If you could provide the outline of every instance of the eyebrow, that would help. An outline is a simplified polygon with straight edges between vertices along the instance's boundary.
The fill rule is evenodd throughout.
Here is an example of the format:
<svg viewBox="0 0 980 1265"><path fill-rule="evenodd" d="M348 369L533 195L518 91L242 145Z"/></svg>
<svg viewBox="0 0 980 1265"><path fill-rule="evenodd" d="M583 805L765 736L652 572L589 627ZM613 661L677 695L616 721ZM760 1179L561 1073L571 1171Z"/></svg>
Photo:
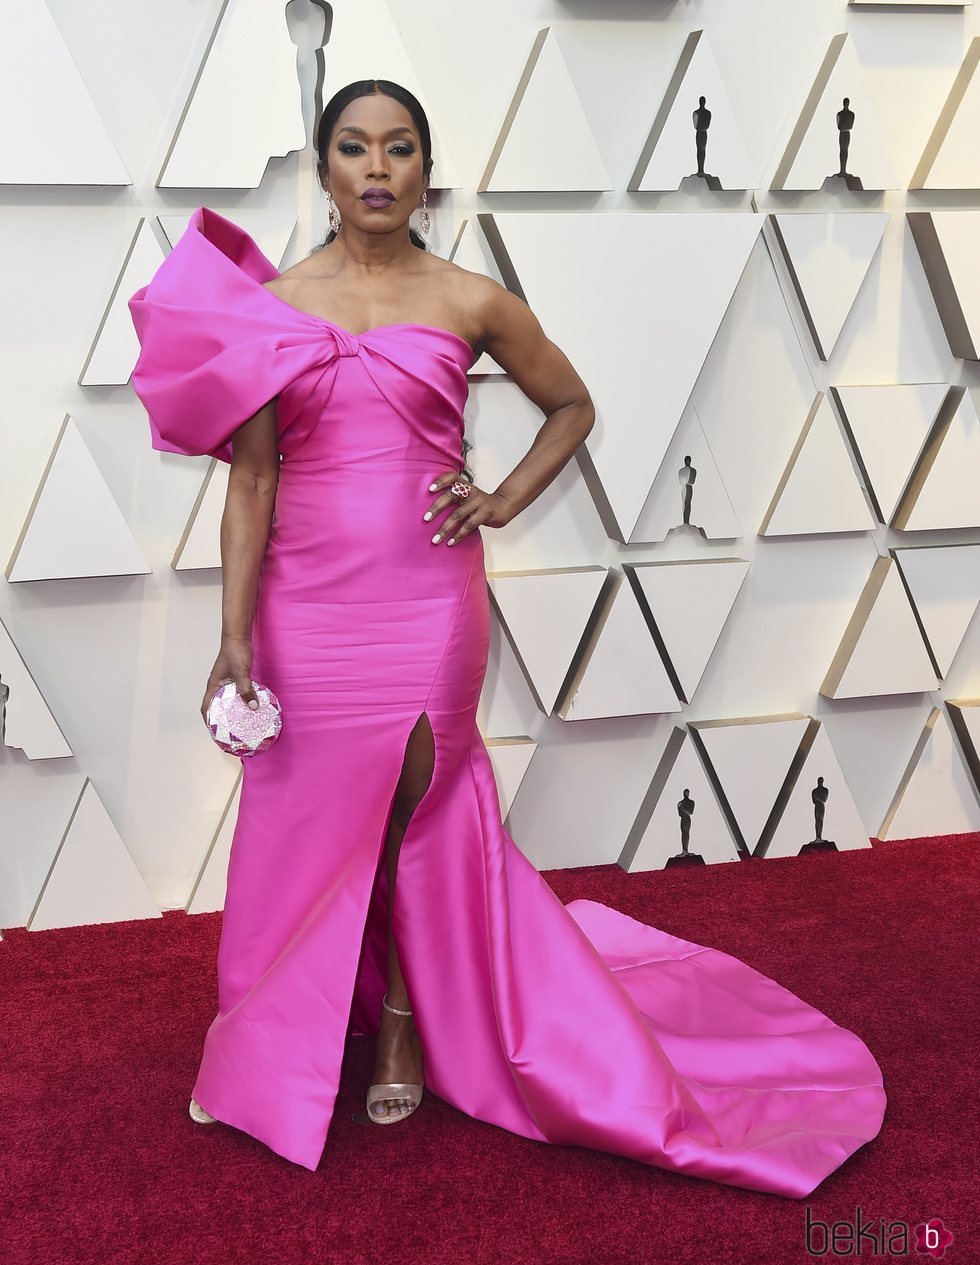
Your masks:
<svg viewBox="0 0 980 1265"><path fill-rule="evenodd" d="M407 133L411 134L412 129L406 126L398 126L388 130L384 135L388 137L397 133ZM347 125L339 129L339 132L353 132L362 135L367 135L366 129L355 126Z"/></svg>

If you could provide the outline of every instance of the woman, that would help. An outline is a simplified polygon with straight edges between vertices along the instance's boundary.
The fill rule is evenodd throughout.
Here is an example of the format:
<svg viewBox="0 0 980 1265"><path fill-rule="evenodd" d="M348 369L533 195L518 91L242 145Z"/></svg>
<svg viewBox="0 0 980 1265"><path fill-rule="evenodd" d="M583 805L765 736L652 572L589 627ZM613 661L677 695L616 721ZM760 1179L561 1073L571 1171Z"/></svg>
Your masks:
<svg viewBox="0 0 980 1265"><path fill-rule="evenodd" d="M129 301L143 350L133 376L157 449L216 456L231 463L222 535L223 638L202 699L230 680L251 703L253 679L271 687L283 703L283 731L276 745L247 762L230 860L218 961L219 1009L206 1038L191 1114L244 1129L290 1160L315 1170L327 1136L347 1032L378 1034L367 1118L377 1123L400 1123L419 1105L423 1084L464 1112L536 1140L589 1146L727 1183L801 1198L880 1128L885 1102L879 1067L860 1039L735 958L659 932L592 900L562 904L504 830L490 760L475 721L490 639L481 527L504 527L554 479L594 424L594 408L584 383L523 302L498 285L429 254L408 219L429 185L430 130L416 97L387 80L350 83L327 104L318 128L319 171L334 229L323 246L281 276L242 229L203 207L153 279ZM479 349L488 351L547 416L527 456L492 493L461 477L467 373Z"/></svg>

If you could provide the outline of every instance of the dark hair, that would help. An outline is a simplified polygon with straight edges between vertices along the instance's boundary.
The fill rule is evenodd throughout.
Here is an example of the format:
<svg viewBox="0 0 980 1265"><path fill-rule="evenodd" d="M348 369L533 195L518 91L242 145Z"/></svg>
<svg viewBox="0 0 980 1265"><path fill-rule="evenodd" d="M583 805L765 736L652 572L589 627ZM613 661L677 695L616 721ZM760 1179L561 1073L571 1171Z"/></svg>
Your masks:
<svg viewBox="0 0 980 1265"><path fill-rule="evenodd" d="M394 82L384 79L369 79L352 82L337 91L324 107L316 128L315 136L318 159L317 170L321 176L327 165L327 156L330 139L340 115L351 101L366 95L388 95L402 104L411 115L419 135L422 150L423 174L428 178L432 165L430 131L426 115L419 101L409 90ZM428 246L423 236L410 226L409 235L412 244L421 249L428 250ZM320 247L328 245L337 234L331 228Z"/></svg>
<svg viewBox="0 0 980 1265"><path fill-rule="evenodd" d="M350 102L362 96L385 94L402 104L410 114L418 132L422 150L423 174L429 179L432 167L431 136L428 121L422 105L410 91L398 83L384 79L367 79L351 82L336 92L323 108L315 130L315 140L318 157L317 170L322 182L322 174L326 167L330 139L340 115ZM462 442L463 473L471 482L475 481L473 473L465 463L466 454L473 446L464 436ZM413 245L423 250L429 249L423 236L409 225L409 238ZM317 250L330 244L337 234L331 228Z"/></svg>

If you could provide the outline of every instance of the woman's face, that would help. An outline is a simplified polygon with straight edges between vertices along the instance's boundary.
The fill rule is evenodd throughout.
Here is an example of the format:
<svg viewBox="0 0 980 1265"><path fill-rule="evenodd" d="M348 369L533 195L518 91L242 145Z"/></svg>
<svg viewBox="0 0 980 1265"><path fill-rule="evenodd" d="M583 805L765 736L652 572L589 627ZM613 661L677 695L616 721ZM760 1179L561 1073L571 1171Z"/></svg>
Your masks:
<svg viewBox="0 0 980 1265"><path fill-rule="evenodd" d="M342 220L366 232L376 231L391 232L406 223L417 205L426 182L423 176L421 145L411 115L399 102L384 94L374 94L355 99L341 112L331 137L323 181L337 205ZM391 194L392 200L376 206L365 202L361 196L370 188L383 189Z"/></svg>

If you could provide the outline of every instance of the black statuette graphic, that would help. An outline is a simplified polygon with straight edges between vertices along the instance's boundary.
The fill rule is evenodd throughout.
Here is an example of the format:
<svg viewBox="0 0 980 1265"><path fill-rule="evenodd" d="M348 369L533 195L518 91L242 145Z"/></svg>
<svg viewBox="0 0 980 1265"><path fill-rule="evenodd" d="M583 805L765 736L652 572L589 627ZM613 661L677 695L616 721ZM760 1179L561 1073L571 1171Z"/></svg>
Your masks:
<svg viewBox="0 0 980 1265"><path fill-rule="evenodd" d="M682 851L668 858L665 868L675 865L705 864L703 856L689 852L689 848L692 820L696 805L694 800L690 796L689 788L684 788L682 799L678 802L677 807L680 820L680 827Z"/></svg>
<svg viewBox="0 0 980 1265"><path fill-rule="evenodd" d="M707 131L710 126L711 116L711 111L705 108L706 97L700 95L698 109L694 111L693 116L694 126L696 130L697 176L704 178L705 174L704 167L704 162L707 140Z"/></svg>
<svg viewBox="0 0 980 1265"><path fill-rule="evenodd" d="M826 805L829 798L829 789L824 784L824 779L821 775L811 793L811 797L814 807L815 838L801 848L800 854L810 851L838 851L835 842L831 840L825 840L822 836Z"/></svg>
<svg viewBox="0 0 980 1265"><path fill-rule="evenodd" d="M692 114L692 121L695 131L697 166L694 176L705 181L708 187L714 191L722 190L722 185L718 177L705 171L705 161L708 130L710 126L712 115L711 111L706 108L706 99L702 94L699 98L699 104Z"/></svg>
<svg viewBox="0 0 980 1265"><path fill-rule="evenodd" d="M682 505L683 523L687 525L691 524L691 514L694 484L697 476L697 470L692 464L692 457L688 454L684 459L684 463L679 472L679 476L682 486Z"/></svg>
<svg viewBox="0 0 980 1265"><path fill-rule="evenodd" d="M678 480L680 485L682 509L682 521L669 529L668 534L685 526L700 534L703 538L708 539L703 527L692 521L693 498L694 486L698 473L697 468L693 466L691 456L687 454L684 458L684 464L678 470Z"/></svg>
<svg viewBox="0 0 980 1265"><path fill-rule="evenodd" d="M843 102L843 108L837 113L836 118L839 135L840 170L837 174L841 176L847 176L846 165L850 139L850 134L855 122L855 114L849 107L849 97L844 97Z"/></svg>
<svg viewBox="0 0 980 1265"><path fill-rule="evenodd" d="M838 144L840 160L840 166L838 171L827 177L827 181L833 182L842 179L850 190L863 190L861 178L847 171L847 161L850 143L851 133L854 128L856 116L854 111L850 107L850 97L844 97L842 101L843 108L836 113L836 124L838 132Z"/></svg>

